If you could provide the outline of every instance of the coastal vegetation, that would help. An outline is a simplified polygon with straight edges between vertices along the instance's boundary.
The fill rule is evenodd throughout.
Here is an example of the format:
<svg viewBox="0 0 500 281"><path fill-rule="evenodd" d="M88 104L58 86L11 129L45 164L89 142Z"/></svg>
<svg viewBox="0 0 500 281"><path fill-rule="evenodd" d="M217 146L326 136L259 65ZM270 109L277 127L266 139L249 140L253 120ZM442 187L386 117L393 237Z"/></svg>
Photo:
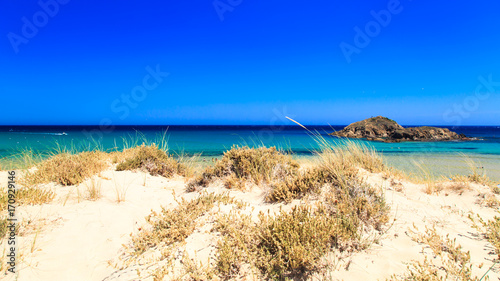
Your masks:
<svg viewBox="0 0 500 281"><path fill-rule="evenodd" d="M164 177L171 177L176 174L183 175L186 173L187 167L172 157L164 150L159 149L157 145L153 144L149 146L142 145L135 148L130 148L121 153L126 154L123 161L116 166L116 171L133 170L141 170L149 173L150 175L155 176L160 175Z"/></svg>
<svg viewBox="0 0 500 281"><path fill-rule="evenodd" d="M108 167L107 158L107 154L100 151L88 151L83 153L73 154L66 152L54 155L47 159L39 163L32 169L26 170L23 179L21 183L26 186L35 186L41 184L52 182L55 182L65 186L80 184L87 178L102 171Z"/></svg>
<svg viewBox="0 0 500 281"><path fill-rule="evenodd" d="M470 168L470 174L452 175L448 178L435 178L429 169L422 165L419 174L409 175L385 164L382 156L371 147L352 140L331 140L315 136L320 146L312 160L306 163L297 160L291 154L272 147L235 146L201 169L192 164L197 159L170 154L166 144L150 142L110 152L99 150L76 152L62 151L36 161L31 156L22 171L17 194L17 204L22 205L60 204L54 200L60 188L83 185L87 189L87 200L98 201L103 197L105 183L116 179L118 173L145 174L143 188L147 188L146 177L170 178L177 176L184 180L182 196L172 192L174 203L152 211L146 218L144 224L131 234L127 264L117 268L141 264L146 257L156 256L154 270L138 269L137 274L151 274L156 280L182 278L198 280L215 279L227 280L249 276L255 279L270 279L275 280L316 278L332 270L330 257L335 254L342 259L363 251L378 243L395 222L394 211L386 196L387 189L405 193L408 183L412 183L430 196L451 192L458 195L482 187L478 203L489 208L498 208L499 202L494 189L499 187L469 158L464 157ZM479 280L473 273L471 254L450 237L441 235L433 228L428 228L422 233L415 228L411 240L431 249L432 253L426 252L422 260L408 262L407 271L393 275L391 280L443 280L450 278L461 280ZM471 222L483 239L487 240L500 260L500 218L486 219L471 216ZM211 239L213 251L207 263L201 262L184 250L190 238L203 232ZM2 190L0 198L2 216L0 220L0 237L5 235L7 224L5 213L8 199L6 191ZM256 190L262 190L262 200L257 206L244 198ZM368 175L376 175L390 186L378 185L367 179ZM122 194L115 202L128 201Z"/></svg>
<svg viewBox="0 0 500 281"><path fill-rule="evenodd" d="M456 239L450 239L449 236L444 237L438 234L434 226L426 229L424 233L419 233L417 228L412 237L412 240L424 246L424 249L431 249L430 253L422 250L425 256L423 261L413 261L408 264L406 273L402 275L393 275L389 280L429 280L433 281L448 280L479 281L483 279L473 275L472 271L473 267L469 251L464 251L461 245L457 245Z"/></svg>
<svg viewBox="0 0 500 281"><path fill-rule="evenodd" d="M245 180L257 185L271 183L269 182L284 180L298 173L299 164L289 156L278 150L274 147L268 148L264 147L252 148L245 146L243 147L234 147L224 153L220 160L216 160L213 166L209 166L199 175L195 179L188 183L188 190L193 191L200 187L205 187L216 179L223 180L226 187L231 188L243 188Z"/></svg>

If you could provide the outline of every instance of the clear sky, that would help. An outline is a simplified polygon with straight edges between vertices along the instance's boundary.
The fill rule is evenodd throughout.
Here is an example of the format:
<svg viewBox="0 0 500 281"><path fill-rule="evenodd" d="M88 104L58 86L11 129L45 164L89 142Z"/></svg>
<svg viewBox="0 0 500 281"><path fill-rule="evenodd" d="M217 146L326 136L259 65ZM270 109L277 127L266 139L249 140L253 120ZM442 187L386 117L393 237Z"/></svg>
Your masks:
<svg viewBox="0 0 500 281"><path fill-rule="evenodd" d="M282 117L289 116L305 124L348 124L371 116L384 115L404 124L455 125L500 125L500 2L495 0L476 1L376 0L367 1L351 0L276 1L250 0L133 1L55 0L28 1L4 0L0 2L0 90L2 101L0 124L169 124L292 124Z"/></svg>

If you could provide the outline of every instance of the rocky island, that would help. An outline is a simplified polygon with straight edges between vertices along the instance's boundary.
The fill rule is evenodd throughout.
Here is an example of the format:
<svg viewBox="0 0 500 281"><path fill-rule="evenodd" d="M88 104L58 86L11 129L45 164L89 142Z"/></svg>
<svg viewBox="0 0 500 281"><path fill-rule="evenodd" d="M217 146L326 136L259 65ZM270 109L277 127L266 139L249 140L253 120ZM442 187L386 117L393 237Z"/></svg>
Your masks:
<svg viewBox="0 0 500 281"><path fill-rule="evenodd" d="M355 138L365 138L369 140L389 142L414 141L440 141L463 140L471 140L464 135L453 132L446 128L424 126L420 127L411 127L405 128L393 120L382 116L377 116L350 124L342 130L329 134L340 137Z"/></svg>

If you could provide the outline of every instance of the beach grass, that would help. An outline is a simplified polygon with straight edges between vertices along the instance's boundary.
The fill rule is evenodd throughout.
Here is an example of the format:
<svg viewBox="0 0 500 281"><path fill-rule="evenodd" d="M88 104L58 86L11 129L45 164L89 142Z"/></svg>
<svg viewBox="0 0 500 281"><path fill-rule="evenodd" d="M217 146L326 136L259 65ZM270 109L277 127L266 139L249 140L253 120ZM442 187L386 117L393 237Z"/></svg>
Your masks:
<svg viewBox="0 0 500 281"><path fill-rule="evenodd" d="M134 256L140 256L151 249L163 248L162 256L166 258L202 225L209 221L214 222L212 232L218 235L214 265L202 265L187 255L183 256L184 275L193 278L219 278L228 280L247 275L260 279L306 278L325 269L325 255L333 251L352 252L364 250L372 244L366 237L375 233L382 233L388 228L390 206L386 201L384 191L366 182L361 175L366 172L380 174L384 180L413 181L423 185L425 193L432 195L448 190L459 193L469 190L472 183L492 187L492 194L484 194L484 204L491 207L498 206L493 183L471 159L464 158L470 168L469 175L456 175L444 180L434 175L430 168L420 163L414 163L421 173L414 175L408 175L384 164L384 159L374 148L357 141L325 138L317 134L313 136L321 148L314 152L315 158L303 167L289 154L272 147L233 147L224 153L222 157L200 170L196 156L169 154L166 136L156 142L135 140L127 142L123 150L107 152L98 149L76 153L62 149L46 158L27 151L23 157L25 169L20 181L22 185L17 194L19 205L50 203L55 196L55 191L43 185L52 182L65 186L85 185L88 200L99 200L102 196L100 172L112 169L117 202L124 202L127 187L117 181L115 171L144 171L143 187L147 187L148 175L169 178L175 175L183 176L187 180L186 191L201 191L191 200L177 199L175 208L163 207L161 211L151 213L146 219L146 224L131 238ZM438 235L435 229L427 229L424 233L413 236L414 241L427 245L441 261L439 265L426 258L422 261L410 263L404 275L392 277L413 280L437 280L441 277L472 281L470 256L454 240ZM243 210L244 204L226 194L209 193L201 188L216 184L230 190L247 191L249 186L265 189L265 206L284 206L277 212L259 212L257 216L248 212L216 213L214 206L234 205ZM483 235L495 248L500 259L500 219L496 217L486 222L481 219L478 228ZM154 276L163 277L171 270L159 267ZM6 219L0 220L0 236L5 235ZM7 196L3 191L0 195L1 206L6 206Z"/></svg>
<svg viewBox="0 0 500 281"><path fill-rule="evenodd" d="M221 159L215 161L214 165L208 167L199 175L188 184L188 190L193 191L200 187L205 187L216 179L220 179L225 180L225 185L230 188L241 186L241 181L249 181L254 184L258 185L264 183L268 183L274 180L282 180L298 172L299 164L289 156L278 150L274 147L269 148L263 147L254 148L244 147L234 147L225 152Z"/></svg>
<svg viewBox="0 0 500 281"><path fill-rule="evenodd" d="M419 234L418 229L413 234L412 239L428 248L432 251L432 254L427 254L423 251L424 261L413 261L408 264L406 272L402 275L393 275L389 280L450 280L456 280L479 281L483 279L473 275L473 266L471 259L470 252L463 250L462 246L457 243L455 239L452 239L448 236L442 236L438 234L434 226L426 228L425 232Z"/></svg>
<svg viewBox="0 0 500 281"><path fill-rule="evenodd" d="M464 154L460 154L463 160L466 164L469 169L469 175L453 175L451 178L452 181L461 182L475 183L491 187L494 192L495 185L493 181L487 176L481 164L481 163L475 161L469 156Z"/></svg>
<svg viewBox="0 0 500 281"><path fill-rule="evenodd" d="M149 146L143 145L133 148L126 149L122 153L127 154L124 158L116 167L116 171L135 170L142 170L147 172L153 176L161 175L161 176L169 178L176 174L183 175L187 169L184 165L180 163L166 152L154 144Z"/></svg>
<svg viewBox="0 0 500 281"><path fill-rule="evenodd" d="M35 186L41 184L52 182L55 182L65 186L80 184L86 179L104 170L108 167L107 154L100 151L89 151L76 154L72 154L65 152L55 155L37 164L34 169L26 170L22 178L20 183L26 186Z"/></svg>

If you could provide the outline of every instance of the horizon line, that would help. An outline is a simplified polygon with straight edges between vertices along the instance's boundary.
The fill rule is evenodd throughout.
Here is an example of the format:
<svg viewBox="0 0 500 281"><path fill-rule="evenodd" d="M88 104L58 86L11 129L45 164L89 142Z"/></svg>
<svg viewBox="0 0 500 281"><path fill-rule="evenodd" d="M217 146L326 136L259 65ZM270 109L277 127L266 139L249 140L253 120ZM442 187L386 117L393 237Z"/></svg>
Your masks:
<svg viewBox="0 0 500 281"><path fill-rule="evenodd" d="M283 124L279 125L273 124L274 125L268 124L120 124L107 126L103 126L98 124L22 124L12 125L14 124L4 125L0 124L0 127L74 127L103 127L103 129L109 129L113 127L131 127L135 126L150 127L158 127L181 126L228 126L226 127L235 126L252 126L277 127L277 128L285 126L286 127L300 127L300 125L294 124ZM500 124L496 125L446 125L424 124L399 124L402 126L426 126L449 127L496 127L500 126ZM326 127L331 126L347 126L351 124L302 124L305 126L322 126Z"/></svg>

